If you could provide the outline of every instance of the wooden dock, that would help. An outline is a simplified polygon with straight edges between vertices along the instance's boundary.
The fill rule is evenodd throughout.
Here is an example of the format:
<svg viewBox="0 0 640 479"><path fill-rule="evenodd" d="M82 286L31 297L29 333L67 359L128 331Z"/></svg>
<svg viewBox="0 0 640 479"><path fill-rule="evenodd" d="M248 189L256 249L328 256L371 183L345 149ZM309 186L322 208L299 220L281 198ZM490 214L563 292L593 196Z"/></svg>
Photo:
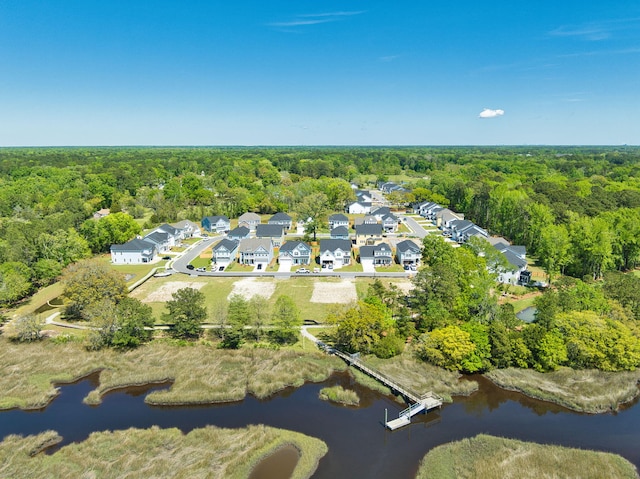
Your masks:
<svg viewBox="0 0 640 479"><path fill-rule="evenodd" d="M372 368L361 362L357 357L327 346L322 344L321 346L330 354L334 354L347 362L347 363L379 381L388 387L393 391L403 396L411 406L399 413L399 417L390 421L385 420L385 426L389 429L394 430L409 424L413 416L421 412L427 412L432 409L441 408L444 399L432 392L420 395L402 386L391 378Z"/></svg>

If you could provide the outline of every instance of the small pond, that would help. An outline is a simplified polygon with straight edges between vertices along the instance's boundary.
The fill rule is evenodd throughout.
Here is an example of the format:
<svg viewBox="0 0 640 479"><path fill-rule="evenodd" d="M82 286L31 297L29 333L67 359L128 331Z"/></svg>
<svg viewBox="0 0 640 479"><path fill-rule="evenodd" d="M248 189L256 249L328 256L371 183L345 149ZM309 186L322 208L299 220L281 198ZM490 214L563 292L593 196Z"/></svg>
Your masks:
<svg viewBox="0 0 640 479"><path fill-rule="evenodd" d="M516 314L516 317L521 320L527 323L530 323L536 320L535 316L537 312L537 308L533 306L531 306L522 310Z"/></svg>

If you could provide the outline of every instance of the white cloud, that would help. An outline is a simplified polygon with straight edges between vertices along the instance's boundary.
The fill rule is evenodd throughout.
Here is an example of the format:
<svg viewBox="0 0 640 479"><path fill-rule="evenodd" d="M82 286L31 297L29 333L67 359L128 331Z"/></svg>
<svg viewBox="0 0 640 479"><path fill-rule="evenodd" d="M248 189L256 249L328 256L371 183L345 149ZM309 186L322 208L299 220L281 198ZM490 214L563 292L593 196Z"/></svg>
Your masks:
<svg viewBox="0 0 640 479"><path fill-rule="evenodd" d="M504 115L504 110L498 109L491 109L485 108L479 115L480 118L493 118Z"/></svg>

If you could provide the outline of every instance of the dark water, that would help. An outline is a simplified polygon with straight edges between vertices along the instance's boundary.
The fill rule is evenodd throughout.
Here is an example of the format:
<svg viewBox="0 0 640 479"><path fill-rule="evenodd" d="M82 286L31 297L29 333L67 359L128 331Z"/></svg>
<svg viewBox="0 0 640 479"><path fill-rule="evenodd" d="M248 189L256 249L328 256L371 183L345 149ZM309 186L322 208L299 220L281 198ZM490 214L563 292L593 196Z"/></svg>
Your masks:
<svg viewBox="0 0 640 479"><path fill-rule="evenodd" d="M254 468L248 479L289 479L294 471L300 457L299 452L294 446L287 446L277 451L264 459Z"/></svg>
<svg viewBox="0 0 640 479"><path fill-rule="evenodd" d="M535 315L537 312L537 308L533 306L529 306L516 314L516 317L521 320L525 322L530 323L534 321L535 319Z"/></svg>
<svg viewBox="0 0 640 479"><path fill-rule="evenodd" d="M10 433L33 434L49 429L57 430L64 438L65 443L83 440L93 431L123 429L131 427L146 428L155 425L162 427L177 427L186 432L207 425L236 428L251 424L263 424L301 432L324 440L330 448L313 477L320 478L407 478L414 477L419 461L425 453L439 444L484 433L531 441L594 449L619 453L640 468L640 406L634 404L618 413L595 415L577 414L556 406L499 389L479 376L480 390L469 397L461 398L437 411L415 417L412 425L393 432L387 431L382 425L386 407L390 418L405 407L390 398L352 383L347 373L336 374L323 383L308 384L298 389L289 388L267 400L260 400L250 397L240 402L222 405L190 407L149 407L144 402L144 395L159 385L109 393L100 406L90 407L82 404L82 398L96 386L97 377L93 376L75 384L62 386L60 395L45 410L28 412L17 410L0 412L0 438ZM336 384L355 389L361 397L361 407L349 408L318 400L320 388Z"/></svg>

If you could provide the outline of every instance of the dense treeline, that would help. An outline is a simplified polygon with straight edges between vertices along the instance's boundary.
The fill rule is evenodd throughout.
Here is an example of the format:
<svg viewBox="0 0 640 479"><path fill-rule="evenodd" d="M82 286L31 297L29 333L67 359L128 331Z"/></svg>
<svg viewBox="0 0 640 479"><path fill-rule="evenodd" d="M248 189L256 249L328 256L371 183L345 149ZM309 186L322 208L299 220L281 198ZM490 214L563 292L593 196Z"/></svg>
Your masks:
<svg viewBox="0 0 640 479"><path fill-rule="evenodd" d="M528 247L528 252L537 255L551 278L563 273L578 277L600 278L606 271L633 269L640 260L640 148L465 147L325 148L0 148L0 304L11 304L56 279L64 267L91 254L107 251L110 244L125 241L139 232L141 227L184 219L198 220L206 215L225 214L233 218L247 211L273 213L281 210L308 215L309 198L322 199L323 211L340 208L353 197L348 181L355 181L367 188L376 180L397 176L414 184L413 193L393 199L399 203L428 198L446 204L492 232ZM93 221L94 212L105 207L115 214Z"/></svg>

